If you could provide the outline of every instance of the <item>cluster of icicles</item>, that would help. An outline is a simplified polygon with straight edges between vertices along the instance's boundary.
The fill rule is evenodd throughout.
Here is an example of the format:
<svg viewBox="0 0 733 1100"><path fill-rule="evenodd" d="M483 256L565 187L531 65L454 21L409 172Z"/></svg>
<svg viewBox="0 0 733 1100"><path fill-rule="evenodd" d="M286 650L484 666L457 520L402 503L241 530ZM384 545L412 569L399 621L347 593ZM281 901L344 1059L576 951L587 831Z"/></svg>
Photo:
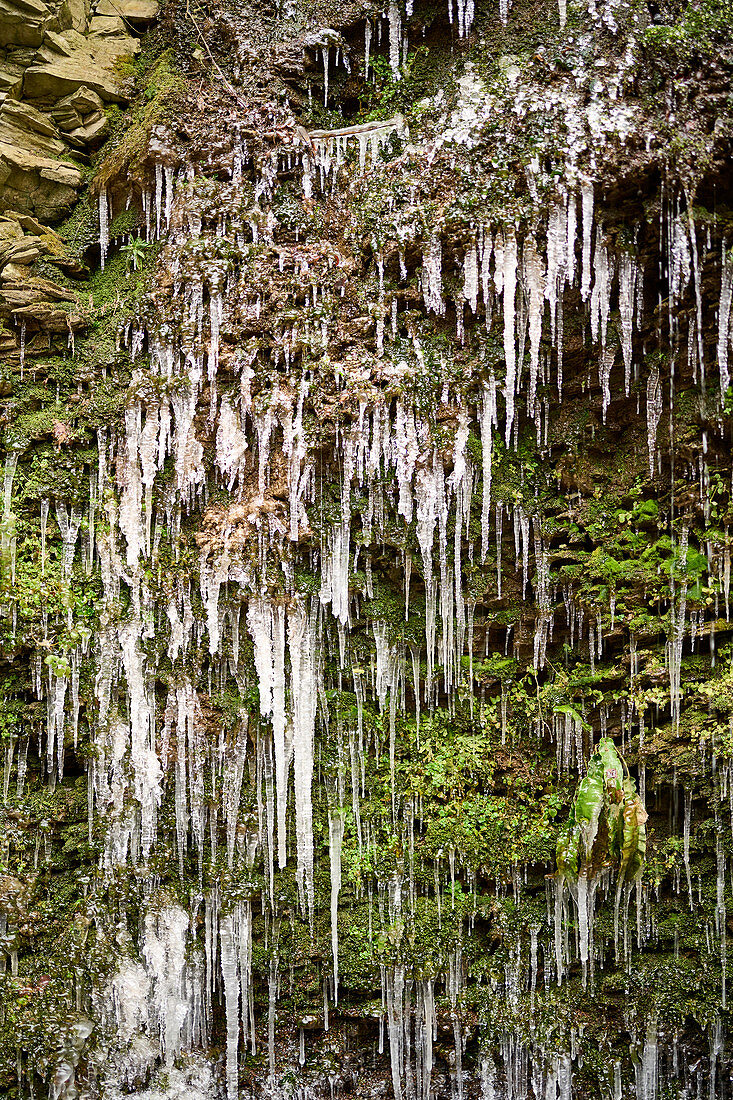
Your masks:
<svg viewBox="0 0 733 1100"><path fill-rule="evenodd" d="M591 335L598 354L598 384L602 394L603 419L613 398L611 373L619 358L623 369L623 393L628 398L632 381L639 382L639 363L634 351L634 333L641 328L643 304L643 269L633 252L612 253L602 226L594 223L594 186L589 182L551 207L545 228L545 249L528 233L521 241L515 228L481 226L464 253L462 293L454 301L458 337L463 341L466 309L475 316L483 297L486 325L491 328L495 304L501 299L505 370L503 393L505 409L504 433L509 446L519 395L525 398L528 415L538 421L538 440L547 436L541 429L537 386L550 383L548 356L543 351L543 329L549 313L550 337L556 363L556 386L561 402L563 386L563 296L565 287L579 286L582 301L588 303ZM690 286L696 302L684 351L695 379L705 386L706 366L703 345L703 308L698 233L691 215L680 211L679 203L669 202L661 229L668 286L668 318L670 343L679 343L679 304ZM724 241L721 252L717 351L720 401L730 385L729 354L733 337L731 302L733 294L733 256ZM436 235L423 252L422 291L426 309L442 316L446 311L442 273L442 243ZM652 367L647 380L647 420L650 477L657 469L657 431L665 405L658 369ZM619 310L618 333L609 326L613 304ZM522 377L526 349L529 353L527 388ZM575 258L580 237L580 264ZM708 230L707 249L712 248Z"/></svg>
<svg viewBox="0 0 733 1100"><path fill-rule="evenodd" d="M366 17L365 24L364 55L363 71L365 79L369 79L371 67L371 52L374 45L378 50L386 39L389 63L394 79L400 79L409 54L409 42L406 23L414 14L414 0L405 0L404 5L396 0L389 0L385 10L376 17ZM450 26L455 28L460 38L469 38L475 19L475 0L447 0L447 9ZM337 68L340 63L351 73L351 61L347 50L343 44L333 46L326 40L320 47L323 70L324 105L328 107L331 51L334 50L334 63ZM614 32L618 29L613 14L618 0L601 0L599 12L596 0L588 0L588 15ZM513 0L498 0L498 13L502 24L506 27ZM558 0L559 27L564 28L567 21L567 0Z"/></svg>
<svg viewBox="0 0 733 1100"><path fill-rule="evenodd" d="M388 56L391 70L395 79L400 79L402 67L408 60L409 44L405 21L412 17L414 0L405 0L404 11L401 4L394 0L390 0L386 11L376 18L367 18L365 22L364 65L364 78L369 79L371 64L370 58L372 46L380 47L385 33L383 22L387 22L386 34L388 38ZM460 38L468 37L474 21L475 13L475 0L447 0L450 25L455 25ZM324 70L325 98L327 103L328 75L328 47L324 47ZM510 0L499 0L502 22L506 24ZM344 63L348 64L348 57L344 53Z"/></svg>
<svg viewBox="0 0 733 1100"><path fill-rule="evenodd" d="M612 400L612 379L620 352L624 396L629 397L631 383L639 381L639 360L634 356L633 336L643 323L643 269L633 251L612 252L602 226L594 221L594 186L588 179L577 192L572 189L551 207L544 229L544 249L533 234L511 226L478 225L464 252L462 288L454 303L458 340L465 340L466 311L475 316L482 302L487 330L492 326L495 307L501 302L505 371L502 393L505 407L504 430L507 445L518 428L515 412L520 394L525 400L528 415L536 420L538 443L548 438L549 399L539 400L538 388L550 386L550 358L542 341L547 315L556 367L555 381L561 402L563 385L563 296L566 287L579 286L582 301L588 304L592 339L598 350L598 384L602 392L603 419ZM706 366L703 343L703 302L700 255L703 245L711 249L710 230L706 242L699 241L690 203L673 198L666 202L660 232L668 290L669 342L679 344L679 307L690 286L694 294L695 310L689 321L685 352L696 381L706 386ZM351 142L358 144L360 170L377 162L381 145L404 127L401 115L392 119L331 132L313 131L310 147L293 154L274 149L268 163L260 163L256 194L267 201L271 198L282 158L288 172L295 156L300 158L305 198L311 196L315 172L324 191L330 178L333 189ZM724 239L721 250L717 354L720 402L730 385L729 357L733 338L733 251ZM177 178L171 165L156 164L154 192L143 193L146 240L158 239L170 230ZM442 316L446 312L442 270L442 242L438 234L424 244L421 283L425 310ZM652 366L645 385L650 477L658 466L657 433L664 409L664 394L658 368ZM384 292L383 258L377 256L380 273L379 301L374 303L379 351L383 349L384 320L391 315L394 327L396 302ZM221 313L221 287L210 286L212 350L208 358L209 381L216 372L218 325L213 309ZM109 248L110 206L106 190L99 193L100 252L103 268ZM189 303L190 324L202 334L203 284ZM234 156L232 188L235 192L241 181L246 149L241 145ZM200 235L202 221L189 209L184 232ZM619 312L618 332L608 327L613 304ZM225 215L217 231L225 237L234 229ZM264 232L256 220L249 227L255 244ZM529 354L527 385L522 385L526 350ZM178 173L181 180L193 178L191 167ZM408 278L401 251L401 279ZM264 241L272 237L265 218ZM675 395L670 387L669 406Z"/></svg>
<svg viewBox="0 0 733 1100"><path fill-rule="evenodd" d="M503 397L505 441L518 438L517 397L525 397L529 416L538 415L537 388L550 379L541 339L547 312L562 390L562 290L577 283L590 312L606 409L616 349L608 341L611 301L616 285L626 394L635 368L632 339L642 308L642 272L633 255L613 256L593 218L593 188L587 183L580 194L580 262L576 261L577 200L570 194L552 208L546 228L546 247L508 227L481 227L465 252L459 330L483 300L487 323L501 300L506 371L502 384L488 369L478 394L453 400L454 439L450 460L436 444L429 419L407 402L361 404L353 422L338 433L341 515L313 553L312 568L321 575L320 591L312 601L298 597L289 549L308 529L308 507L317 501L316 470L302 423L311 380L304 371L296 388L275 387L266 400L252 395L253 363L240 360L238 391L217 394L220 328L227 304L225 281L193 284L181 278L173 289L182 316L180 337L168 340L137 325L126 334L134 358L148 341L153 375L164 384L129 405L121 439L100 438L82 547L85 568L100 567L106 608L93 647L96 670L96 754L89 769L90 823L96 811L108 822L104 867L147 861L156 843L157 817L168 775L173 770L177 853L182 864L190 846L201 868L208 834L214 859L219 819L225 828L230 867L239 843L252 863L259 849L268 861L272 911L274 868L288 860L288 794L292 769L298 887L304 913L313 916L314 894L312 785L318 709L325 699L322 657L332 643L360 706L369 697L390 713L390 756L393 766L395 717L410 690L419 728L420 706L434 707L439 690L454 698L465 653L472 660L474 607L462 574L464 550L485 561L493 522L496 536L497 590L501 595L503 522L513 521L516 567L526 595L534 559L536 605L535 666L541 669L554 615L547 551L540 524L523 506L492 502L492 436L500 427L499 396ZM227 1085L235 1097L240 1036L254 1045L250 902L228 909L205 897L206 944L195 974L185 948L192 924L179 908L149 909L142 963L126 964L112 983L111 1003L120 1036L157 1028L166 1058L201 1042L211 1019L210 997L221 977L227 1017ZM426 611L426 676L421 680L421 647L393 643L386 622L373 620L374 655L367 672L349 654L349 627L361 599L373 596L370 549L394 514L416 527ZM203 440L197 437L196 414L203 385L211 389L209 418L219 479L235 498L200 553L200 592L205 619L196 619L191 589L181 583L162 603L145 573L166 528L176 544L183 510L207 503ZM422 1097L428 1098L435 1021L433 980L411 989L400 966L384 971L384 1002L396 1097L414 1073ZM251 733L242 722L233 740L210 746L186 658L206 636L212 677L247 688L246 670L239 656L242 627L253 640L263 734L258 726L256 760L248 757ZM37 691L47 697L49 773L62 775L65 731L78 729L79 666L90 646L84 638L68 666L37 667ZM695 225L677 213L667 226L671 328L677 324L674 306L691 282L698 307L688 351L701 378L704 374L700 273ZM160 238L174 223L175 174L161 166L145 206L147 236ZM338 998L338 903L342 830L338 798L330 815L334 1002ZM424 249L422 289L426 310L445 313L441 244L438 235ZM175 680L163 714L157 713L153 667L143 643L166 634ZM727 389L733 264L724 248L719 313L720 389ZM256 773L262 810L258 829L238 840L239 805L247 769ZM357 826L364 739L360 719L344 743ZM54 509L64 546L64 571L70 575L83 522L78 511L60 506ZM669 656L673 695L679 699L679 666L686 622L682 596ZM545 954L559 980L571 959L561 919ZM268 574L240 552L254 537L261 561L282 560L282 582L274 599ZM661 408L659 376L647 386L651 469ZM270 494L270 458L276 448L285 456L288 501ZM508 1046L506 1079L519 1097L527 1056ZM547 1088L570 1096L570 1069L561 1061L550 1066ZM481 540L474 546L469 537L470 501L481 482ZM105 261L111 212L105 193L100 196L100 247ZM173 484L156 500L156 480L169 456L176 470ZM406 552L400 561L408 617L413 561ZM467 447L472 427L482 438L482 465L476 467ZM578 734L570 720L559 733L571 753ZM124 585L130 604L124 626L115 617ZM583 951L592 960L593 899ZM10 508L14 468L6 465L5 510ZM271 1046L278 979L276 966L271 980ZM460 994L459 964L446 984L454 1000ZM485 1062L484 1096L492 1097L494 1068ZM197 229L190 214L177 220L181 237ZM236 587L247 597L243 623L240 602L227 598ZM358 490L369 503L355 515L351 500ZM392 910L401 905L402 885L389 891ZM522 385L526 341L529 345L529 385ZM357 570L365 575L363 593L353 591ZM205 795L205 774L211 777L213 796ZM730 578L730 557L717 570ZM599 627L590 651L602 644Z"/></svg>
<svg viewBox="0 0 733 1100"><path fill-rule="evenodd" d="M314 173L322 192L326 191L330 179L332 192L337 186L339 169L346 161L350 146L355 145L358 149L358 159L359 171L363 174L367 169L371 170L378 164L381 151L393 134L402 135L406 132L402 116L398 115L391 119L378 122L357 125L334 131L311 131L311 150L300 154L303 193L306 200L313 195ZM287 159L286 170L292 167L293 155L289 154Z"/></svg>

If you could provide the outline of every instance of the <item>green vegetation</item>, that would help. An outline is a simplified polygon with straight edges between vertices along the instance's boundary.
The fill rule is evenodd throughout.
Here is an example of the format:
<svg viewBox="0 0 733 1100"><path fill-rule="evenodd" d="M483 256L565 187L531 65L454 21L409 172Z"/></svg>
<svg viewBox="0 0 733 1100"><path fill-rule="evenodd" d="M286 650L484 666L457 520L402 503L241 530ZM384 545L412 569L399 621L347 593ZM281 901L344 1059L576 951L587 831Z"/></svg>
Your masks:
<svg viewBox="0 0 733 1100"><path fill-rule="evenodd" d="M635 881L642 873L646 844L646 823L648 816L622 758L609 738L602 738L590 759L586 776L580 782L571 808L569 821L559 836L557 846L557 866L560 877L575 883L580 875L590 879L611 866L617 871L619 887Z"/></svg>
<svg viewBox="0 0 733 1100"><path fill-rule="evenodd" d="M211 43L231 87L199 56L190 79L173 51L148 48L128 72L133 106L107 108L113 135L87 166L89 188L30 277L51 280L64 300L62 332L29 325L23 361L12 351L0 374L3 444L17 459L0 528L0 761L5 765L0 909L8 965L0 976L0 1091L16 1100L18 1063L39 1096L67 1047L90 1075L105 1044L96 997L121 962L139 959L151 905L179 904L189 916L187 964L217 971L214 920L248 905L257 1050L241 1067L243 1088L263 1079L273 985L280 986L273 1016L279 1069L299 1029L309 1032L306 1073L327 1068L336 1084L347 1040L372 1049L386 981L400 970L412 1004L436 996L436 1060L446 1074L461 1047L468 1073L511 1048L553 1068L574 1052L574 1096L616 1095L615 1062L630 1096L652 1022L696 1065L731 1021L721 999L733 844L728 822L733 736L733 648L729 618L731 533L730 403L715 403L719 263L729 220L709 155L696 161L707 181L693 210L702 276L690 276L671 325L658 248L669 219L656 188L665 156L640 138L669 126L668 153L693 158L725 128L668 116L666 67L682 70L722 45L724 6L707 1L643 32L645 53L624 52L626 30L648 22L646 5L631 4L594 31L585 5L571 5L563 32L554 7L516 3L506 27L482 7L470 40L443 35L444 3L419 11L400 78L374 43L369 81L332 60L331 109L307 105L311 73L249 74L211 11ZM559 398L558 310L538 349L537 417L529 405L528 279L518 252L516 432L494 432L488 549L482 554L483 456L478 412L491 378L504 414L506 378L500 259L507 232L530 233L547 256L547 211L566 190L569 141L578 178L598 162L596 241L639 258L638 319L629 396L624 387L617 288L611 292L607 347L615 352L611 406L603 408L589 303L563 273L563 399ZM249 617L252 592L289 609L300 599L320 621L313 794L314 906L310 915L294 865L298 836L288 755L287 866L275 853L277 758ZM339 170L305 198L293 122L332 127L387 118L403 112L410 132L361 165L353 142ZM176 180L182 241L147 242L141 192L152 187L151 133L167 124L194 175ZM405 503L386 447L414 454L413 486L438 461L445 476L434 520L435 666L428 662L426 521L415 498ZM130 758L134 725L139 763L164 762L152 853L138 856L140 824L109 838L140 797ZM629 108L631 134L603 133L602 157L570 133L569 73L590 118L611 87L614 118ZM650 475L646 386L650 369L664 379L661 474ZM323 564L345 530L349 615L332 616ZM440 237L443 312L425 310L425 242ZM331 907L335 835L339 835L339 1011L334 1010ZM579 886L593 886L595 956L579 962ZM474 312L464 288L466 253L495 254ZM704 302L707 396L693 379L698 285ZM96 194L116 195L105 268L100 270ZM234 182L226 156L235 121L249 158ZM210 1049L220 1056L227 1030L216 987ZM400 443L381 441L379 416L405 414ZM170 369L151 370L156 340L177 350ZM128 557L128 530L138 522L146 552ZM275 57L282 26L257 25ZM297 24L297 59L309 12L281 15ZM293 469L302 508L289 528ZM470 470L459 495L450 479L460 461ZM576 194L577 264L581 263L582 201ZM324 995L332 1008L332 1031L323 1030ZM148 1087L147 1069L124 1087ZM355 473L344 491L347 448ZM59 768L58 698L65 773ZM362 51L361 22L347 27ZM96 809L87 820L89 775Z"/></svg>

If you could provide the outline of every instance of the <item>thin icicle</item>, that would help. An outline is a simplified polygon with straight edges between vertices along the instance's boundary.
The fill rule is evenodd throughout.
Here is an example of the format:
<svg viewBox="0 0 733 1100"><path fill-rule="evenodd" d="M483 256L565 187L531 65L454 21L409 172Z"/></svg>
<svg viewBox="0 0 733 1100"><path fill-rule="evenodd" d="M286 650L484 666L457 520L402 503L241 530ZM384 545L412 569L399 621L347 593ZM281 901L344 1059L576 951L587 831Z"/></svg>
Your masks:
<svg viewBox="0 0 733 1100"><path fill-rule="evenodd" d="M238 1051L240 1020L239 1011L239 973L233 913L221 917L219 931L221 950L221 966L224 983L224 992L226 1023L226 1082L227 1100L236 1100L239 1094L238 1077Z"/></svg>
<svg viewBox="0 0 733 1100"><path fill-rule="evenodd" d="M530 365L530 386L527 404L528 415L533 417L536 396L545 291L545 282L543 265L533 240L529 239L524 244L524 273L529 309Z"/></svg>
<svg viewBox="0 0 733 1100"><path fill-rule="evenodd" d="M703 333L702 280L700 269L696 230L693 213L692 196L686 195L688 224L692 257L692 267L694 278L694 286L696 303L697 337L697 343L698 359L703 385L705 380L704 342Z"/></svg>
<svg viewBox="0 0 733 1100"><path fill-rule="evenodd" d="M331 886L330 901L331 935L333 966L334 992L334 1005L338 1005L339 972L338 965L338 903L341 886L341 856L344 826L341 810L336 806L329 814L329 847Z"/></svg>
<svg viewBox="0 0 733 1100"><path fill-rule="evenodd" d="M314 908L313 829L312 784L314 760L314 740L316 709L316 647L315 622L301 604L293 609L288 615L288 640L292 672L292 684L294 779L297 852L297 874L300 894L312 923Z"/></svg>
<svg viewBox="0 0 733 1100"><path fill-rule="evenodd" d="M492 370L488 380L484 383L481 407L481 432L483 481L482 492L481 537L481 551L482 561L485 561L488 550L490 510L491 504L492 457L493 448L492 430L497 424L496 395L496 383Z"/></svg>
<svg viewBox="0 0 733 1100"><path fill-rule="evenodd" d="M464 276L463 297L469 304L473 313L476 313L478 301L479 282L478 255L476 245L472 244L466 252L464 260Z"/></svg>
<svg viewBox="0 0 733 1100"><path fill-rule="evenodd" d="M506 408L505 441L508 447L510 442L515 410L516 362L515 319L516 278L517 274L517 243L514 231L510 229L504 241L503 266L504 345L504 353L506 368L506 374L504 392Z"/></svg>
<svg viewBox="0 0 733 1100"><path fill-rule="evenodd" d="M389 35L389 55L390 67L394 78L398 80L400 72L400 51L402 35L402 24L400 11L396 0L391 0L388 11Z"/></svg>
<svg viewBox="0 0 733 1100"><path fill-rule="evenodd" d="M430 240L425 248L423 256L423 296L426 310L430 310L439 315L444 314L445 306L442 295L442 245L439 237L435 237Z"/></svg>
<svg viewBox="0 0 733 1100"><path fill-rule="evenodd" d="M637 285L637 266L635 258L625 252L621 255L619 270L619 308L621 320L621 342L624 365L625 395L629 396L632 360L632 347L634 307Z"/></svg>
<svg viewBox="0 0 733 1100"><path fill-rule="evenodd" d="M608 322L610 311L610 296L613 277L613 265L608 250L605 245L602 232L599 225L596 235L596 244L593 264L594 270L594 276L593 289L591 295L591 330L594 341L599 340L603 349L606 345Z"/></svg>
<svg viewBox="0 0 733 1100"><path fill-rule="evenodd" d="M733 296L733 250L728 250L724 241L722 251L721 286L718 317L718 342L717 346L720 382L720 401L723 402L730 383L729 358L729 352L733 335L733 329L731 325L731 304Z"/></svg>
<svg viewBox="0 0 733 1100"><path fill-rule="evenodd" d="M591 284L591 258L594 200L593 183L585 181L581 189L582 211L582 231L583 235L582 258L581 295L584 301L587 301L590 294Z"/></svg>
<svg viewBox="0 0 733 1100"><path fill-rule="evenodd" d="M107 191L103 189L99 192L98 201L99 228L100 265L102 270L104 270L109 247L109 209Z"/></svg>
<svg viewBox="0 0 733 1100"><path fill-rule="evenodd" d="M647 436L649 460L649 474L653 479L655 472L655 466L657 442L657 432L663 409L663 401L662 386L658 367L655 366L650 373L647 384Z"/></svg>

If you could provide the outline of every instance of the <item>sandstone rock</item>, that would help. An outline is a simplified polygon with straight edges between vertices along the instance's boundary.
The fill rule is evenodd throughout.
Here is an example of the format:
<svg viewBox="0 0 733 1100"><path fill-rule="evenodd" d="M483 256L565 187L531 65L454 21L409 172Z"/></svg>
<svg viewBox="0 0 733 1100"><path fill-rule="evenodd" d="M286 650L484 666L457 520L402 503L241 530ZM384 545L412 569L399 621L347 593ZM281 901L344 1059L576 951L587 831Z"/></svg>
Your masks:
<svg viewBox="0 0 733 1100"><path fill-rule="evenodd" d="M82 33L86 31L88 23L90 6L88 0L64 0L59 13L59 18L65 29L70 27Z"/></svg>
<svg viewBox="0 0 733 1100"><path fill-rule="evenodd" d="M44 250L39 239L32 237L24 237L14 242L8 247L0 246L0 262L15 264L30 264L41 255Z"/></svg>
<svg viewBox="0 0 733 1100"><path fill-rule="evenodd" d="M23 237L22 229L17 219L13 218L12 215L0 218L0 249L4 248L7 243L14 241Z"/></svg>
<svg viewBox="0 0 733 1100"><path fill-rule="evenodd" d="M15 45L28 46L40 46L43 39L45 29L51 21L52 15L47 5L40 0L0 0L0 46L6 47Z"/></svg>
<svg viewBox="0 0 733 1100"><path fill-rule="evenodd" d="M8 331L0 328L0 355L7 357L14 354L17 354L17 343L15 335L7 332Z"/></svg>
<svg viewBox="0 0 733 1100"><path fill-rule="evenodd" d="M89 25L89 30L91 35L124 35L126 32L125 24L122 18L118 16L93 16Z"/></svg>
<svg viewBox="0 0 733 1100"><path fill-rule="evenodd" d="M102 142L109 132L109 122L106 116L102 112L97 112L85 118L82 125L70 132L69 137L78 141L85 145L96 145Z"/></svg>
<svg viewBox="0 0 733 1100"><path fill-rule="evenodd" d="M3 287L0 296L7 311L11 313L44 303L43 294L27 282L16 283Z"/></svg>
<svg viewBox="0 0 733 1100"><path fill-rule="evenodd" d="M55 139L59 151L63 151L63 145L58 139L58 133L57 129L49 117L29 104L7 99L0 109L0 126L13 128L20 133L30 132L34 135Z"/></svg>
<svg viewBox="0 0 733 1100"><path fill-rule="evenodd" d="M109 132L109 123L104 113L102 99L88 87L83 87L58 102L51 112L53 119L62 130L66 132L66 139L76 148L99 144Z"/></svg>
<svg viewBox="0 0 733 1100"><path fill-rule="evenodd" d="M27 233L35 234L40 237L51 235L55 239L60 242L60 239L54 230L42 224L30 215L25 214L10 210L6 212L6 217L15 221Z"/></svg>
<svg viewBox="0 0 733 1100"><path fill-rule="evenodd" d="M74 47L62 34L47 30L44 36L44 53L49 49L62 56L71 57L74 52Z"/></svg>
<svg viewBox="0 0 733 1100"><path fill-rule="evenodd" d="M21 151L11 144L0 142L0 204L24 208L44 219L57 220L67 212L75 200L82 181L81 173L70 165L60 165L50 158Z"/></svg>
<svg viewBox="0 0 733 1100"><path fill-rule="evenodd" d="M45 100L65 97L83 87L96 93L105 101L116 102L125 102L126 98L121 90L118 69L119 62L132 59L140 50L140 41L128 36L112 37L92 36L85 38L73 31L67 31L62 37L65 47L71 50L69 56L45 46L38 53L38 60L26 70L24 82L24 95L31 100Z"/></svg>
<svg viewBox="0 0 733 1100"><path fill-rule="evenodd" d="M77 127L81 121L81 116L73 109L69 107L63 108L54 108L52 112L52 116L58 127L63 131L69 131Z"/></svg>
<svg viewBox="0 0 733 1100"><path fill-rule="evenodd" d="M17 98L20 94L22 86L24 67L5 61L0 69L0 94L13 98Z"/></svg>
<svg viewBox="0 0 733 1100"><path fill-rule="evenodd" d="M0 279L4 282L15 282L22 281L28 277L30 269L19 264L10 262L4 266L0 275Z"/></svg>
<svg viewBox="0 0 733 1100"><path fill-rule="evenodd" d="M32 328L39 328L47 332L62 333L83 328L86 323L79 313L74 310L74 304L67 289L49 280L30 277L21 270L18 281L12 282L6 281L7 267L2 277L4 283L0 289L0 304L6 316L12 316L14 324L24 322Z"/></svg>
<svg viewBox="0 0 733 1100"><path fill-rule="evenodd" d="M58 160L68 152L67 146L61 141L51 119L28 104L7 100L0 106L0 204L5 208L16 207L24 214L35 214L44 219L53 220L61 216L70 205L82 181L80 170L72 165Z"/></svg>
<svg viewBox="0 0 733 1100"><path fill-rule="evenodd" d="M145 24L154 21L157 15L158 7L157 0L98 0L95 9L95 16L115 16L122 17L126 22L134 24Z"/></svg>
<svg viewBox="0 0 733 1100"><path fill-rule="evenodd" d="M63 255L58 256L50 256L49 261L70 277L76 279L87 279L90 274L89 268L76 258Z"/></svg>
<svg viewBox="0 0 733 1100"><path fill-rule="evenodd" d="M99 95L87 86L83 85L69 95L60 100L53 109L51 113L55 117L56 112L64 108L70 108L80 116L84 116L92 112L103 110L103 102Z"/></svg>
<svg viewBox="0 0 733 1100"><path fill-rule="evenodd" d="M66 333L70 331L79 331L87 326L86 320L79 314L54 307L45 302L16 308L12 311L17 322L26 323L52 333Z"/></svg>

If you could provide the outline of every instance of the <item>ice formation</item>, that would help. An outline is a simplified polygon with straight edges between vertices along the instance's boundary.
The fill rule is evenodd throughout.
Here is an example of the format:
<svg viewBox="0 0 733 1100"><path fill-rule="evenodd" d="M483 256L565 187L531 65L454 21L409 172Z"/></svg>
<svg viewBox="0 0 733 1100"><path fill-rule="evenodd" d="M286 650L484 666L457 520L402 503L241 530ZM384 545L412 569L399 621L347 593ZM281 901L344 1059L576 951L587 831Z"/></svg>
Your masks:
<svg viewBox="0 0 733 1100"><path fill-rule="evenodd" d="M444 225L404 236L421 253L420 290L425 311L441 319L454 308L458 327L500 310L503 360L484 364L466 389L445 390L429 409L410 392L364 392L353 419L339 426L333 463L341 478L332 517L313 544L310 566L321 584L305 595L296 580L292 557L321 491L304 417L312 380L296 356L308 340L324 354L328 321L301 332L292 321L273 337L288 380L252 397L253 358L229 358L234 387L224 390L225 324L240 287L216 273L194 279L178 270L172 292L181 320L177 336L142 322L125 335L133 360L147 342L150 360L148 391L136 374L119 439L99 435L92 507L86 517L73 505L43 503L41 573L46 569L46 524L52 515L61 535L63 579L70 578L79 549L102 575L103 628L94 644L95 742L89 768L89 805L106 834L101 872L110 878L129 861L143 876L155 855L158 816L167 785L174 787L175 860L216 863L219 819L224 827L228 872L266 860L268 936L280 918L273 874L295 860L299 906L313 930L315 897L314 812L318 733L328 729L345 760L327 814L330 882L330 1003L339 999L339 914L345 817L351 812L362 849L366 697L376 704L389 740L393 826L414 809L395 804L396 721L411 690L419 738L421 708L431 714L442 696L451 702L473 677L473 628L479 595L471 586L472 562L496 551L495 599L502 598L502 571L507 569L504 525L514 528L516 576L524 598L535 597L533 670L542 672L560 596L550 584L551 546L536 501L493 485L496 442L513 452L522 415L536 421L539 452L547 451L549 406L543 396L552 381L562 396L563 297L575 293L586 305L605 422L614 400L634 382L644 385L649 476L656 477L666 396L658 365L642 366L639 342L644 270L633 247L617 248L603 223L592 179L572 172L534 225L480 218L462 245L456 283ZM226 1021L225 1081L228 1100L238 1097L240 1058L257 1047L252 976L252 901L226 901L203 889L195 904L203 912L204 948L191 914L170 898L148 897L137 950L129 943L102 994L102 1015L117 1037L112 1069L133 1079L161 1064L170 1072L168 1092L152 1084L140 1096L211 1095L209 1072L179 1059L199 1046L211 1028L212 999L221 993ZM463 1097L460 1002L463 964L458 944L447 964L414 980L400 962L383 966L383 1004L395 1097L430 1099L441 987L452 1008L454 1096ZM405 621L410 619L410 584L425 586L424 674L419 640L406 641L387 618L371 617L367 654L352 646L352 626L374 594L372 568L392 514L403 533L413 524L419 555L401 558ZM309 134L309 149L282 149L302 174L303 197L339 187L340 173L378 171L381 151L405 123L395 119ZM556 888L543 942L533 930L530 983L535 993L541 948L545 970L561 983L576 958L588 984L602 958L594 935L599 884L580 875L572 903L577 914L577 946L567 938L569 898ZM524 1045L509 1032L501 1043L503 1094L491 1055L482 1061L482 1097L521 1100L531 1077L535 1095L570 1100L572 1057ZM65 740L78 729L79 668L91 656L82 638L66 662L51 662L38 684L46 702L45 755L48 774L63 778ZM689 205L661 227L667 249L670 317L690 287L696 304L689 352L703 373L701 253ZM230 676L244 695L249 689L239 651L252 642L259 714L239 717L211 755L206 747L204 701L188 667L206 650L211 693ZM161 615L150 571L163 524L175 542L193 507L207 508L208 525L199 542L198 592L182 582L165 592ZM196 240L206 235L169 167L159 163L144 203L147 239L162 239L176 256L175 226L189 225ZM682 655L688 636L688 527L684 526L671 570L667 672L672 720L679 723ZM729 386L733 260L725 244L721 255L717 351L721 402ZM550 718L560 773L580 772L584 765L583 716L567 712ZM634 1039L637 1100L659 1096L657 1021ZM353 690L357 715L351 729L330 729L324 652L338 649L339 690ZM397 939L416 888L408 873L380 883L381 915ZM390 366L384 312L399 320L399 297L387 298L384 256L375 249L377 357ZM568 590L563 595L573 644L586 638L591 662L602 654L606 623L588 621ZM208 504L200 398L206 388L217 483L227 492L227 504ZM168 696L161 715L146 642L166 634ZM10 453L4 471L2 558L13 564L12 499L16 457ZM402 8L388 5L389 65L398 77L403 46ZM716 934L721 956L726 949L725 853L719 842ZM722 578L729 618L730 547L708 550L709 571ZM55 1086L56 1097L70 1096L78 1057L72 1038ZM109 256L110 199L103 189L98 196L101 267ZM684 800L683 859L691 908L690 803ZM268 1028L272 1064L278 971L273 947ZM630 898L616 916L620 954L628 958ZM472 0L457 0L458 35L468 36L475 18ZM249 782L256 787L257 821L241 814L242 791ZM320 46L327 105L331 45ZM415 331L409 353L422 368L426 359ZM510 990L528 961L517 959L505 983ZM123 624L112 613L123 592L129 605ZM368 71L374 25L366 20L365 67ZM479 493L480 529L471 528L472 498ZM174 472L165 494L158 492L167 462ZM316 315L320 288L309 281L307 292ZM279 252L280 262L296 263L297 247ZM222 215L222 236L243 233ZM252 222L253 248L267 228ZM637 944L650 932L639 916ZM508 703L502 695L503 740ZM257 184L267 195L265 170Z"/></svg>

